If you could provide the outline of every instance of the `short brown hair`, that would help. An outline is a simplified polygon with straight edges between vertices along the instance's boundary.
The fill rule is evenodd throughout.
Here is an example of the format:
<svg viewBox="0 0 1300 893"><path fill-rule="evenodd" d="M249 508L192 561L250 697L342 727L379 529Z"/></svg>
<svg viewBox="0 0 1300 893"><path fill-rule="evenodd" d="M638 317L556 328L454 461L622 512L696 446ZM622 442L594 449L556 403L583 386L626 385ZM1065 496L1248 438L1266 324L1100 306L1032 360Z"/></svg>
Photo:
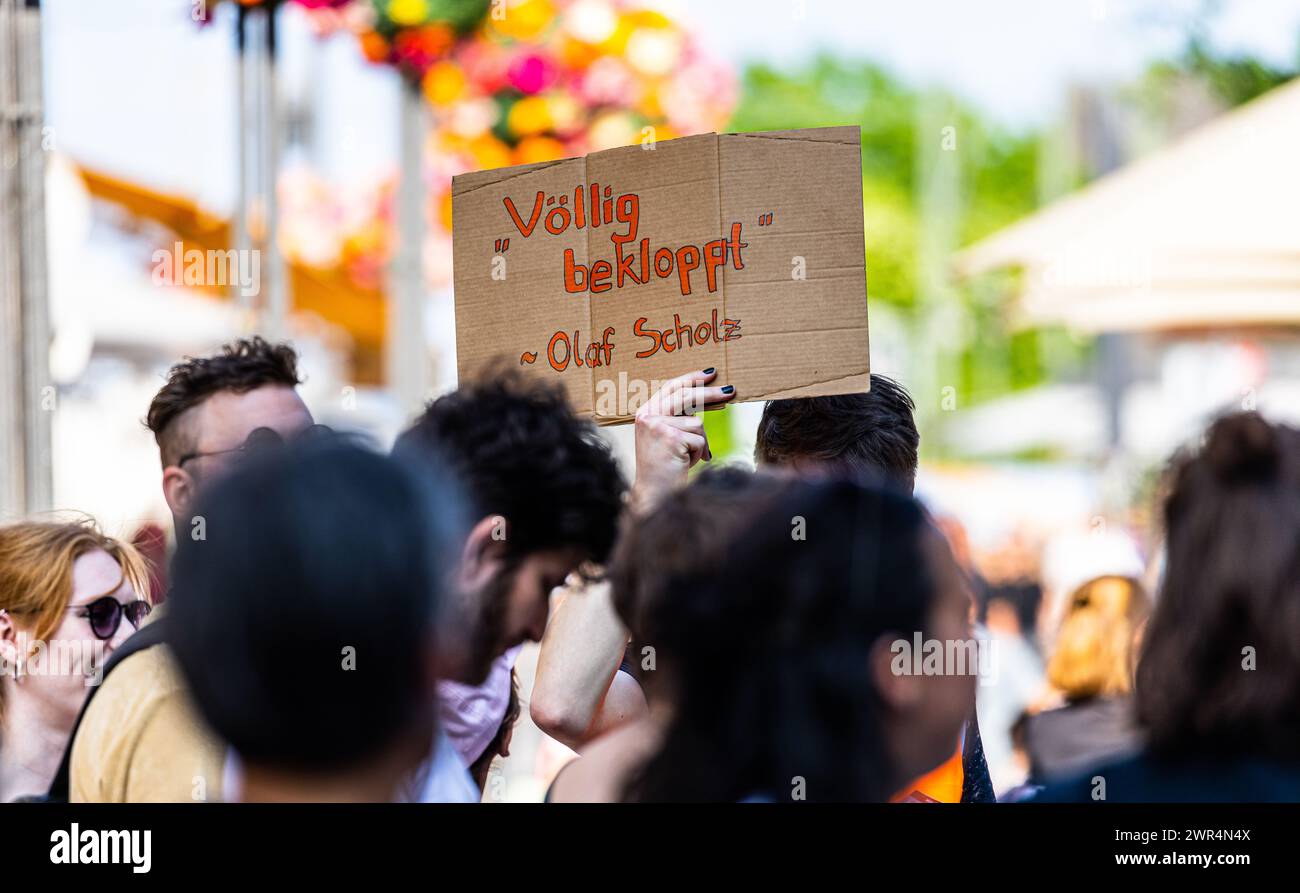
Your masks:
<svg viewBox="0 0 1300 893"><path fill-rule="evenodd" d="M171 368L166 383L151 402L145 424L152 431L159 447L163 467L174 464L184 451L194 447L187 434L177 422L182 415L214 394L222 392L244 393L268 385L295 387L301 382L297 369L297 353L287 343L271 344L258 335L225 345L219 354L205 357L189 357Z"/></svg>
<svg viewBox="0 0 1300 893"><path fill-rule="evenodd" d="M811 459L849 473L864 473L877 476L909 493L913 492L918 462L919 436L914 417L915 404L903 386L883 375L871 374L869 392L842 395L774 400L765 404L756 437L755 459L758 464L784 466Z"/></svg>
<svg viewBox="0 0 1300 893"><path fill-rule="evenodd" d="M1230 415L1212 424L1201 449L1179 455L1172 464L1169 494L1163 509L1167 540L1165 575L1145 637L1136 682L1138 715L1153 750L1168 755L1183 753L1256 756L1289 759L1300 756L1300 571L1300 430L1270 423L1254 412ZM1245 665L1251 653L1258 664Z"/></svg>

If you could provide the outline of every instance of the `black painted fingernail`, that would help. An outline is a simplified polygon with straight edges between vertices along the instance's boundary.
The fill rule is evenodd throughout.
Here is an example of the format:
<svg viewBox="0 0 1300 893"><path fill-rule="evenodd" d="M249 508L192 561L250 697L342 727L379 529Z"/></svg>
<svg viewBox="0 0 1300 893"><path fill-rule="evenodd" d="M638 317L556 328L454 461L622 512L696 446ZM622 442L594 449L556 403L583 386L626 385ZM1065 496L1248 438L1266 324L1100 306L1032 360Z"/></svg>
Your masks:
<svg viewBox="0 0 1300 893"><path fill-rule="evenodd" d="M716 371L714 367L710 367L703 370L703 374L712 374Z"/></svg>
<svg viewBox="0 0 1300 893"><path fill-rule="evenodd" d="M734 392L734 386L728 385L721 388L723 394L730 394Z"/></svg>

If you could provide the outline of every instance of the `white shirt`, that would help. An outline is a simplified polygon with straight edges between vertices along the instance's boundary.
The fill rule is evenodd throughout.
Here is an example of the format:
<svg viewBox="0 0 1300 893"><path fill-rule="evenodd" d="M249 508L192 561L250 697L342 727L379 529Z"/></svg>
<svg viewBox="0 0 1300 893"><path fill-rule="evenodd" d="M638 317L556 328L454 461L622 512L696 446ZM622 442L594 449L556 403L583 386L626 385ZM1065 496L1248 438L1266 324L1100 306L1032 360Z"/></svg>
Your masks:
<svg viewBox="0 0 1300 893"><path fill-rule="evenodd" d="M439 728L431 758L417 774L412 790L419 793L412 800L423 803L477 803L481 801L482 795L460 756L444 732Z"/></svg>

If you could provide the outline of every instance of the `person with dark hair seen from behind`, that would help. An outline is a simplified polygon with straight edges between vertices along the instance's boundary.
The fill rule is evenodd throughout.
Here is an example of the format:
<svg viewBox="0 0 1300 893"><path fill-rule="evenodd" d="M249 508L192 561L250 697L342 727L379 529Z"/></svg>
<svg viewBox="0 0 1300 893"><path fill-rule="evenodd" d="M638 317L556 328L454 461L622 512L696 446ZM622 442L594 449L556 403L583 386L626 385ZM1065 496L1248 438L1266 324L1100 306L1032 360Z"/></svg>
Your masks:
<svg viewBox="0 0 1300 893"><path fill-rule="evenodd" d="M608 584L567 587L557 598L541 645L530 703L530 715L540 730L579 752L607 732L646 717L647 700L628 661L628 630L615 611ZM652 510L661 500L683 487L692 468L712 458L701 412L719 409L735 397L734 387L718 383L715 367L682 374L664 384L634 411L635 479L629 494L628 511L635 516Z"/></svg>
<svg viewBox="0 0 1300 893"><path fill-rule="evenodd" d="M514 370L494 370L431 403L394 446L394 455L447 470L463 487L472 517L461 551L459 584L440 628L439 678L444 681L441 725L453 735L442 733L431 764L422 773L420 799L427 801L477 801L481 792L467 770L481 756L466 745L483 740L473 729L480 724L495 734L503 718L496 709L489 716L471 708L486 702L508 704L510 670L523 642L540 640L547 623L550 593L574 573L585 577L606 560L614 544L626 486L608 445L599 436L592 421L574 415L561 388L531 380ZM479 700L450 684L493 687L496 693Z"/></svg>
<svg viewBox="0 0 1300 893"><path fill-rule="evenodd" d="M117 661L109 663L103 683L94 690L77 724L74 739L50 790L50 798L94 802L189 802L200 797L194 779L202 777L204 799L221 799L225 750L196 715L164 641L167 624L165 604L155 611L146 633L127 641ZM231 469L251 446L300 436L312 428L314 419L295 389L301 381L294 348L255 337L231 342L214 355L190 358L173 366L148 410L146 422L159 447L163 493L172 515L178 543L206 535L206 519L196 522L192 509L196 498Z"/></svg>
<svg viewBox="0 0 1300 893"><path fill-rule="evenodd" d="M886 376L872 373L870 390L863 393L769 401L764 407L757 432L754 459L758 466L787 468L804 475L843 474L869 474L910 494L914 491L920 438L914 419L915 404L902 386Z"/></svg>
<svg viewBox="0 0 1300 893"><path fill-rule="evenodd" d="M452 578L461 535L456 495L450 485L402 466L400 462L336 440L274 450L241 464L219 487L205 491L196 504L209 525L205 541L181 540L175 559L169 642L200 713L238 757L241 773L238 798L245 802L381 802L401 799L410 774L428 756L435 725L436 624Z"/></svg>
<svg viewBox="0 0 1300 893"><path fill-rule="evenodd" d="M648 705L646 713L597 737L557 774L547 795L548 802L618 802L626 784L661 744L662 733L672 715L680 678L675 667L678 644L672 637L674 612L685 610L680 602L698 597L699 592L725 570L724 555L735 531L788 484L788 479L726 466L706 469L647 513L627 516L609 571L610 598L618 618L630 633L635 646L633 664ZM714 646L726 652L735 633L731 631Z"/></svg>
<svg viewBox="0 0 1300 893"><path fill-rule="evenodd" d="M1300 801L1300 598L1300 430L1268 422L1256 412L1228 415L1212 424L1200 448L1179 454L1172 463L1163 513L1166 541L1166 566L1154 610L1143 637L1135 684L1138 723L1146 739L1140 754L1087 771L1081 776L1046 787L1038 801L1217 802Z"/></svg>
<svg viewBox="0 0 1300 893"><path fill-rule="evenodd" d="M730 541L719 573L703 582L667 579L663 590L674 593L672 609L660 612L660 636L673 643L674 703L660 749L630 780L624 798L635 801L766 802L884 802L912 779L945 762L969 715L976 680L970 672L918 673L898 653L917 636L942 641L969 641L971 595L946 542L911 496L852 479L791 480L786 490L755 512ZM807 536L792 536L792 519L802 519Z"/></svg>
<svg viewBox="0 0 1300 893"><path fill-rule="evenodd" d="M901 386L884 376L873 375L868 393L772 401L765 406L754 454L759 467L788 469L807 477L866 475L910 494L914 488L920 440L913 417L914 404ZM543 641L531 706L532 717L542 730L578 750L618 725L640 719L646 712L644 697L623 655L629 635L610 604L608 589L597 588L565 599L556 609ZM635 422L637 478L629 505L633 512L643 512L681 485L692 466L711 457L699 410L718 408L734 397L734 388L715 385L716 370L711 368L674 378L637 410ZM993 801L994 795L980 740L972 697L969 724L955 741L952 758L928 777L908 785L902 797L917 791L924 797L944 800Z"/></svg>
<svg viewBox="0 0 1300 893"><path fill-rule="evenodd" d="M915 486L920 438L914 419L915 403L903 387L888 377L872 373L869 391L862 393L769 401L764 408L756 436L755 461L759 467L788 469L803 477L862 476L912 495ZM910 796L915 790L924 797L945 802L989 802L995 799L989 769L982 749L973 696L968 721L949 761L925 778L912 781L899 795Z"/></svg>

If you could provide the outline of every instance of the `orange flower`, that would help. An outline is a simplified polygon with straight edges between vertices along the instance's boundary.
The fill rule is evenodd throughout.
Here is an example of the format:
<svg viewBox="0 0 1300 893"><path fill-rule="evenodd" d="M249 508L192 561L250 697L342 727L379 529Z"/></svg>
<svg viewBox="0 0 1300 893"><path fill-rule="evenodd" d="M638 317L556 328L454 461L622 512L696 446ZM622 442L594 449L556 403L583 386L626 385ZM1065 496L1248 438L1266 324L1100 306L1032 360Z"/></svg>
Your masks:
<svg viewBox="0 0 1300 893"><path fill-rule="evenodd" d="M541 136L532 136L520 141L515 151L515 163L522 164L550 161L564 157L564 147L562 143L554 138Z"/></svg>
<svg viewBox="0 0 1300 893"><path fill-rule="evenodd" d="M362 52L365 58L371 62L380 63L388 60L390 48L386 38L374 31L367 31L360 34L359 39Z"/></svg>
<svg viewBox="0 0 1300 893"><path fill-rule="evenodd" d="M423 91L429 102L437 106L448 105L460 98L466 88L466 79L459 66L450 62L443 61L435 64L426 72L422 82Z"/></svg>
<svg viewBox="0 0 1300 893"><path fill-rule="evenodd" d="M508 166L513 163L510 150L502 141L489 134L470 140L468 147L477 169L492 169Z"/></svg>

